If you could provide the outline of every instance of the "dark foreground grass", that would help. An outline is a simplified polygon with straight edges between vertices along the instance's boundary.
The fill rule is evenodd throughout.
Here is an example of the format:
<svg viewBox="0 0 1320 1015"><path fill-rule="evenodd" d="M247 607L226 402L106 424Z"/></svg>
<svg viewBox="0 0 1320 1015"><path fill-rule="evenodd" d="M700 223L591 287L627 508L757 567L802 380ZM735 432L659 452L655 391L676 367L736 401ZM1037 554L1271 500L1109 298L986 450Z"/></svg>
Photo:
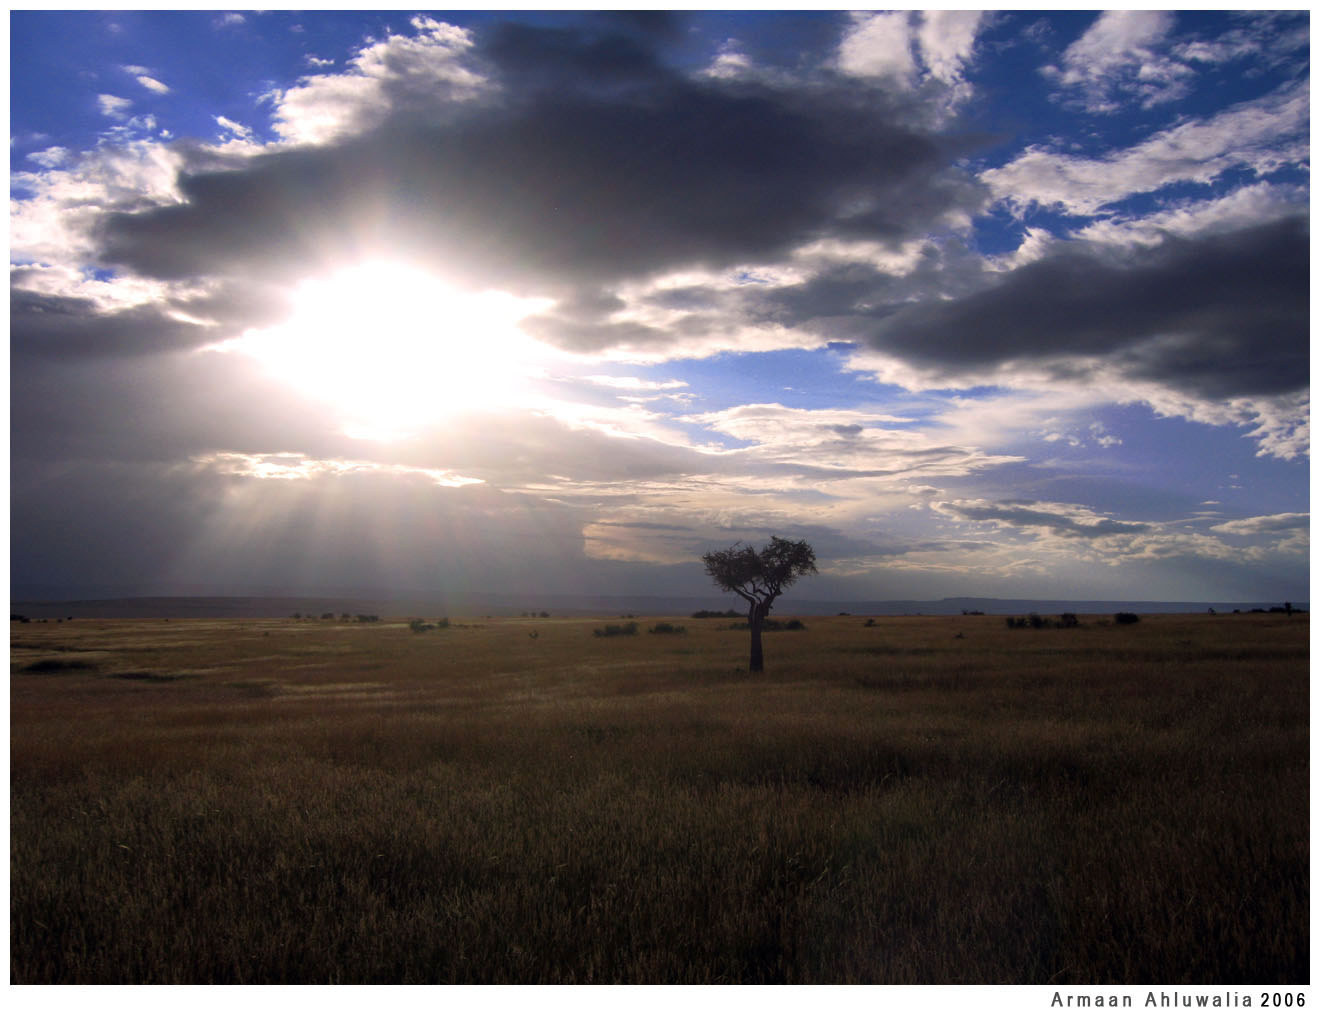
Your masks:
<svg viewBox="0 0 1320 1015"><path fill-rule="evenodd" d="M1012 631L998 618L813 618L807 631L766 637L767 675L745 674L746 635L687 620L685 638L594 638L592 621L499 621L416 634L406 626L276 622L88 622L14 630L11 687L11 975L14 982L1300 983L1309 981L1307 618L1303 617L1145 617L1139 626Z"/></svg>

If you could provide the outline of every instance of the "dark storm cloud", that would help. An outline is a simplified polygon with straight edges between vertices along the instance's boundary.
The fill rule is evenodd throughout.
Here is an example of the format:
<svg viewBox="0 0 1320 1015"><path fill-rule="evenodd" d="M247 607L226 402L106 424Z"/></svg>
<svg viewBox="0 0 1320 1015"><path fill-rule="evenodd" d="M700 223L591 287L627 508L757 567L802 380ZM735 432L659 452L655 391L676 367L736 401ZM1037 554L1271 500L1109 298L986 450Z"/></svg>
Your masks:
<svg viewBox="0 0 1320 1015"><path fill-rule="evenodd" d="M353 443L338 433L333 414L324 406L298 396L289 387L255 372L237 356L176 353L166 355L60 360L50 357L15 360L11 389L11 454L16 462L111 460L125 462L176 463L196 454L221 449L251 453L295 451L315 457L352 456Z"/></svg>
<svg viewBox="0 0 1320 1015"><path fill-rule="evenodd" d="M148 355L186 347L207 341L205 329L169 317L156 306L141 306L109 313L100 312L90 300L41 294L12 287L10 320L11 354L18 357L35 356L53 358L108 357Z"/></svg>
<svg viewBox="0 0 1320 1015"><path fill-rule="evenodd" d="M417 477L358 475L265 481L210 470L145 463L102 463L72 469L60 464L30 467L12 491L13 540L11 581L15 587L113 585L123 594L179 593L179 585L284 589L440 588L465 592L516 590L522 584L545 587L548 575L571 582L586 564L579 515L487 487L443 488Z"/></svg>
<svg viewBox="0 0 1320 1015"><path fill-rule="evenodd" d="M617 10L613 11L584 11L583 16L587 24L601 27L610 31L648 40L651 44L676 41L689 23L689 18L684 12L659 10Z"/></svg>
<svg viewBox="0 0 1320 1015"><path fill-rule="evenodd" d="M829 234L899 241L970 196L969 184L949 166L961 152L886 115L881 94L823 82L794 89L687 79L667 68L642 43L558 30L504 26L481 53L505 88L500 98L448 109L440 119L408 111L366 135L331 145L265 154L241 169L189 174L179 182L186 202L144 213L111 215L102 234L103 258L161 278L182 278L236 270L271 271L359 256L364 248L409 257L428 257L482 284L599 285L680 265L714 266L776 257L799 243Z"/></svg>
<svg viewBox="0 0 1320 1015"><path fill-rule="evenodd" d="M643 31L631 33L625 29L639 27L609 17L600 23L607 31L586 34L579 28L546 28L504 21L492 29L482 50L508 84L545 89L589 90L621 84L635 86L663 83L669 76L654 48L655 38ZM667 28L674 22L666 17L659 23Z"/></svg>
<svg viewBox="0 0 1320 1015"><path fill-rule="evenodd" d="M1167 238L1159 247L1123 265L1093 253L1063 252L1014 270L991 288L954 300L921 302L867 326L862 318L850 319L870 347L913 361L960 372L1015 361L1064 360L1063 370L1078 370L1067 357L1103 356L1126 374L1207 398L1280 394L1305 388L1309 378L1309 236L1305 219L1290 218L1255 227L1198 238Z"/></svg>
<svg viewBox="0 0 1320 1015"><path fill-rule="evenodd" d="M178 552L210 518L219 505L224 486L219 477L188 476L172 469L138 463L82 462L75 467L63 462L29 462L14 474L10 495L11 531L11 587L18 590L35 586L74 588L108 584L137 586L168 572Z"/></svg>
<svg viewBox="0 0 1320 1015"><path fill-rule="evenodd" d="M585 315L574 316L570 314L553 313L534 315L521 322L522 329L529 335L555 345L580 351L594 351L623 346L635 349L659 348L672 342L675 328L661 329L634 322L617 322L601 321Z"/></svg>
<svg viewBox="0 0 1320 1015"><path fill-rule="evenodd" d="M30 272L19 270L11 274L10 350L15 361L33 358L78 360L139 357L194 349L242 331L246 327L270 322L289 311L288 295L260 285L213 284L206 292L185 298L114 309L99 308L94 301L79 297L50 295L22 287ZM201 321L224 322L224 330L205 324Z"/></svg>

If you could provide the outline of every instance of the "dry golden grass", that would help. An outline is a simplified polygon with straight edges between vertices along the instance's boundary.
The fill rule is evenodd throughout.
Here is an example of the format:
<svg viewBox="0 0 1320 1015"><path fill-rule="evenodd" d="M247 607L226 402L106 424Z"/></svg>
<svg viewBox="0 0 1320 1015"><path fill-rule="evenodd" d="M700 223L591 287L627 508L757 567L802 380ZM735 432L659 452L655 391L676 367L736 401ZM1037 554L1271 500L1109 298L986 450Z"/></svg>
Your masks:
<svg viewBox="0 0 1320 1015"><path fill-rule="evenodd" d="M79 621L11 626L11 978L25 982L453 982L1299 983L1308 981L1308 622L1306 616L1149 616L1136 625L1009 631L1000 617L807 618L808 630L766 635L767 674L746 674L747 635L718 620L680 620L687 634L594 638L595 620L478 620L414 635L404 621L375 625L321 621Z"/></svg>

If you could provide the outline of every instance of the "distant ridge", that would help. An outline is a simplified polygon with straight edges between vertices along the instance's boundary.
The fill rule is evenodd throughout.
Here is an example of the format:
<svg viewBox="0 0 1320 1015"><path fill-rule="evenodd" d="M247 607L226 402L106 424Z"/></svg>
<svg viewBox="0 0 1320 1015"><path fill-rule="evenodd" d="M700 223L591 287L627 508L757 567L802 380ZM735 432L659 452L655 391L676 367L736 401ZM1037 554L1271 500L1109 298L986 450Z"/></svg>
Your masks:
<svg viewBox="0 0 1320 1015"><path fill-rule="evenodd" d="M10 613L35 618L240 618L289 617L296 612L304 616L373 614L385 617L422 616L515 616L545 612L553 616L608 616L626 613L655 616L687 616L696 611L737 609L737 603L720 596L670 597L625 595L561 596L494 596L463 603L448 603L439 597L420 594L400 598L287 596L137 597L94 599L12 599ZM1079 600L1005 599L973 597L951 597L938 600L871 600L865 601L783 600L776 609L776 616L853 614L858 616L949 615L978 612L990 615L1043 614L1110 614L1122 611L1151 614L1246 611L1284 606L1282 601L1227 602L1213 601ZM1308 602L1292 601L1294 610L1308 611Z"/></svg>

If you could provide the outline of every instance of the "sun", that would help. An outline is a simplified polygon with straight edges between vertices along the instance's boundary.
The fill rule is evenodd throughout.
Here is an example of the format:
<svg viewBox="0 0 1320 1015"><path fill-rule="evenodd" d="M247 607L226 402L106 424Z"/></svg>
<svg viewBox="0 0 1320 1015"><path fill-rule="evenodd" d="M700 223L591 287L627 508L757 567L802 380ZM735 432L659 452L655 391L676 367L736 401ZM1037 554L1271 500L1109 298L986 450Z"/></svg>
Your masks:
<svg viewBox="0 0 1320 1015"><path fill-rule="evenodd" d="M553 350L519 331L519 321L551 305L552 300L519 298L500 291L466 292L453 288L436 275L415 266L379 261L348 267L327 277L305 280L295 288L290 317L272 327L252 329L211 349L250 355L272 376L335 409L349 435L390 440L460 412L518 404L525 400L531 380L540 375Z"/></svg>

